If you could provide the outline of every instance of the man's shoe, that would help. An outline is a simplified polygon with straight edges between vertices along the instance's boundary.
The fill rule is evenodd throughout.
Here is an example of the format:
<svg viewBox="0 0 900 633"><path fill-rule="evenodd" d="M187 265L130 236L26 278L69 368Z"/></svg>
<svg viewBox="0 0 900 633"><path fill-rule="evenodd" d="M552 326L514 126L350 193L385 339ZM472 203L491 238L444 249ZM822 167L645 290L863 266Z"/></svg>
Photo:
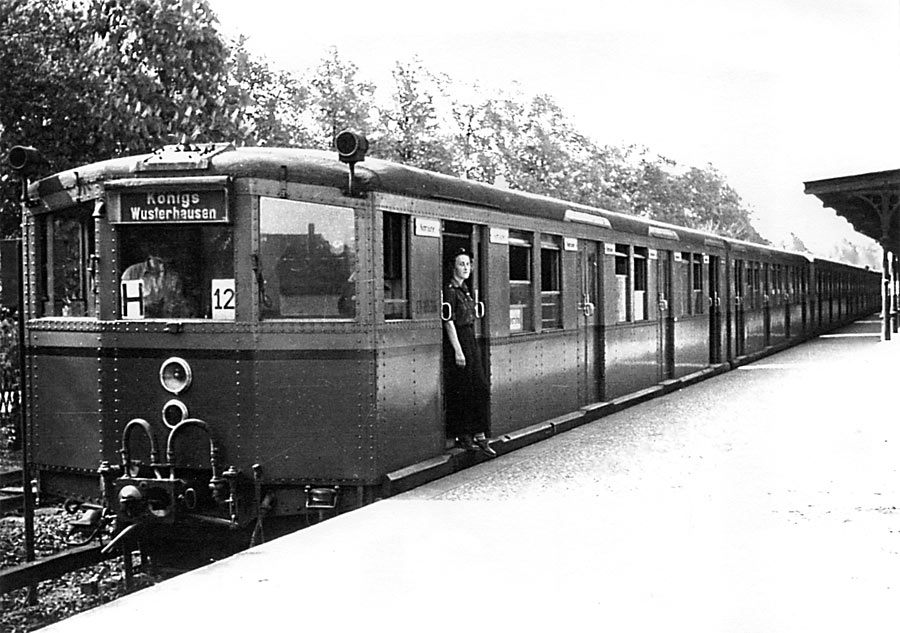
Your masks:
<svg viewBox="0 0 900 633"><path fill-rule="evenodd" d="M488 441L484 436L480 438L476 438L472 441L480 451L489 457L493 457L498 456L496 452L490 445Z"/></svg>

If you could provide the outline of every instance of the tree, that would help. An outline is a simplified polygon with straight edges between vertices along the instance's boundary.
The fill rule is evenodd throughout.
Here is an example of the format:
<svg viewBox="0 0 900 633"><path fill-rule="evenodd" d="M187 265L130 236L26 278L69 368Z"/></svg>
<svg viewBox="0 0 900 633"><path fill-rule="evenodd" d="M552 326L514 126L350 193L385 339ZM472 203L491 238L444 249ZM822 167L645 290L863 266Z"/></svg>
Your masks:
<svg viewBox="0 0 900 633"><path fill-rule="evenodd" d="M369 121L375 88L373 84L357 79L358 66L340 57L337 48L330 47L313 73L309 83L309 104L316 127L314 131L313 145L321 149L333 149L336 134L345 129L351 129L365 134L371 131Z"/></svg>
<svg viewBox="0 0 900 633"><path fill-rule="evenodd" d="M0 89L5 98L0 103L0 150L5 155L13 144L30 144L40 149L56 171L84 163L129 153L143 152L184 137L189 140L216 141L238 137L235 115L225 107L226 47L216 29L216 20L205 0L11 0L0 5ZM4 174L4 213L17 217L8 173Z"/></svg>
<svg viewBox="0 0 900 633"><path fill-rule="evenodd" d="M428 71L417 57L407 63L397 62L393 71L394 86L389 103L380 109L381 119L379 123L376 147L377 155L421 168L444 173L454 173L454 156L449 136L443 130L442 112L438 109L438 102L442 100L448 79L444 76L436 75Z"/></svg>
<svg viewBox="0 0 900 633"><path fill-rule="evenodd" d="M794 251L800 253L813 253L811 251L802 240L802 239L793 232L791 232L788 240L783 240L780 245L782 249Z"/></svg>
<svg viewBox="0 0 900 633"><path fill-rule="evenodd" d="M246 39L242 37L231 46L228 63L228 78L226 92L226 111L231 111L233 120L237 125L238 136L235 140L248 145L293 146L310 147L316 143L316 124L309 116L311 97L309 87L305 85L292 73L275 70L263 59L254 56L246 49Z"/></svg>

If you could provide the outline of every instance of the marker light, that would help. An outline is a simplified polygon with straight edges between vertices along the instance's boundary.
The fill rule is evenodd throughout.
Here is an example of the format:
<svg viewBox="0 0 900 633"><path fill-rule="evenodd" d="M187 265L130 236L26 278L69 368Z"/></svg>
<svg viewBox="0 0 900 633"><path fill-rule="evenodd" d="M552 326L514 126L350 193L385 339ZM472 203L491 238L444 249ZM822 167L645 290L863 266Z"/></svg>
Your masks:
<svg viewBox="0 0 900 633"><path fill-rule="evenodd" d="M165 390L173 394L177 395L186 390L191 385L192 379L192 372L188 363L183 359L176 357L172 357L165 361L160 368L159 376L161 384Z"/></svg>
<svg viewBox="0 0 900 633"><path fill-rule="evenodd" d="M368 141L364 135L348 130L339 133L335 139L335 145L341 162L350 163L356 163L364 160L368 147Z"/></svg>
<svg viewBox="0 0 900 633"><path fill-rule="evenodd" d="M188 417L188 409L184 403L176 399L172 399L163 406L162 413L162 420L167 427L172 428Z"/></svg>

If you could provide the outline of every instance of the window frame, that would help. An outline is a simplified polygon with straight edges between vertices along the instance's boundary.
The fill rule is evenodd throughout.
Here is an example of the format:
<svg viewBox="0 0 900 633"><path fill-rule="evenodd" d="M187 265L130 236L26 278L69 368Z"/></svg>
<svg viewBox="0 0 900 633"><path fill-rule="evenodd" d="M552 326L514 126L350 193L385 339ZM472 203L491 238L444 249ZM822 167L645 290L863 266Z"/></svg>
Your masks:
<svg viewBox="0 0 900 633"><path fill-rule="evenodd" d="M563 328L563 307L562 303L563 287L563 279L562 240L561 236L546 234L540 234L540 277L541 330L558 330ZM550 312L555 312L555 316L547 317L548 307ZM551 288L545 288L545 282L549 284Z"/></svg>
<svg viewBox="0 0 900 633"><path fill-rule="evenodd" d="M57 317L70 318L98 318L96 296L97 289L96 284L97 263L95 225L92 206L82 204L39 215L35 226L38 245L38 281L37 306L39 316L43 318ZM56 221L76 221L78 225L77 240L77 278L80 297L68 304L63 299L57 300L57 291L60 287L56 282L62 260L58 261L56 249L57 244L55 226ZM65 307L68 305L76 305L75 309ZM64 261L73 261L64 257Z"/></svg>
<svg viewBox="0 0 900 633"><path fill-rule="evenodd" d="M410 219L409 215L382 210L382 271L383 283L382 311L384 321L402 321L411 319L410 294ZM396 311L388 311L389 303L393 303L401 308ZM398 293L400 297L395 297L393 293Z"/></svg>
<svg viewBox="0 0 900 633"><path fill-rule="evenodd" d="M267 278L272 272L272 259L264 250L265 236L295 236L306 235L302 232L286 233L264 233L265 206L270 203L276 205L294 204L303 207L320 207L347 214L353 245L346 251L352 260L348 266L349 273L342 285L336 315L303 315L283 314L280 308L283 292L278 295L279 309L278 313L266 315L266 307L260 305L259 320L265 322L281 321L323 323L357 322L362 318L359 294L362 290L358 281L362 254L361 249L360 228L357 208L353 206L299 199L260 195L258 199L259 218L255 236L258 244L256 252L259 263L258 283L263 284L259 299L262 303L265 298L272 301L272 292L265 292L265 285L270 283L273 278L281 282L278 272ZM352 314L341 314L340 303L345 300L351 302ZM285 257L283 252L276 260Z"/></svg>
<svg viewBox="0 0 900 633"><path fill-rule="evenodd" d="M510 230L507 241L508 257L509 314L509 327L511 336L533 332L535 328L534 291L534 256L533 234L526 231ZM524 262L513 256L514 249L521 249L521 254L525 255ZM520 309L518 315L513 311ZM518 320L519 326L514 326ZM514 271L517 276L513 277Z"/></svg>
<svg viewBox="0 0 900 633"><path fill-rule="evenodd" d="M633 275L631 257L631 244L615 243L614 248L615 258L613 271L615 279L616 309L616 323L627 323L632 321L632 291Z"/></svg>

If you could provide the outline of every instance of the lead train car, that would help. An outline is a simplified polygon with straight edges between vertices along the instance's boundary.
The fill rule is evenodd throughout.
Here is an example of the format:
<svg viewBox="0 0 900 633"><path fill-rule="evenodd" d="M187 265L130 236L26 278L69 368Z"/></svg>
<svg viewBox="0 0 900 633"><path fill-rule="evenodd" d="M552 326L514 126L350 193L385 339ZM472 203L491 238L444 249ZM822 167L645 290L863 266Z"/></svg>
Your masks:
<svg viewBox="0 0 900 633"><path fill-rule="evenodd" d="M633 217L493 187L371 159L356 166L354 177L334 155L314 151L212 145L167 147L154 154L96 163L39 180L29 187L24 216L29 436L43 491L68 496L97 497L98 466L105 482L106 502L131 518L165 526L195 522L247 527L260 514L293 515L358 506L382 495L387 475L446 454L441 375L444 255L463 245L475 253L478 335L491 383L491 428L494 437L811 335L877 309L878 277L855 269Z"/></svg>

